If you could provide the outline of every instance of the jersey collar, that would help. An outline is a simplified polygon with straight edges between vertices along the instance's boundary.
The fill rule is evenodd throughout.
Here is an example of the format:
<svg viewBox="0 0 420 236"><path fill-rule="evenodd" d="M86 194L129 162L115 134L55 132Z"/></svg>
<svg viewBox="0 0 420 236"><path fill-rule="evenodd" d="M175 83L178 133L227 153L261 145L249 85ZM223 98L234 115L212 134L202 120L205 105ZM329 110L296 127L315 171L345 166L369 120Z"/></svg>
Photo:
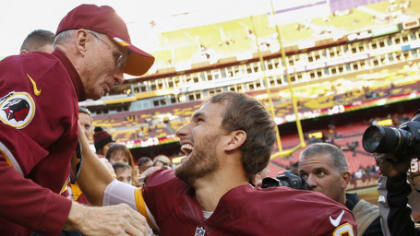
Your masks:
<svg viewBox="0 0 420 236"><path fill-rule="evenodd" d="M55 50L52 54L59 58L69 74L77 93L78 97L78 101L81 101L86 100L86 96L84 90L80 77L73 65L67 57L61 50L57 49L55 49Z"/></svg>

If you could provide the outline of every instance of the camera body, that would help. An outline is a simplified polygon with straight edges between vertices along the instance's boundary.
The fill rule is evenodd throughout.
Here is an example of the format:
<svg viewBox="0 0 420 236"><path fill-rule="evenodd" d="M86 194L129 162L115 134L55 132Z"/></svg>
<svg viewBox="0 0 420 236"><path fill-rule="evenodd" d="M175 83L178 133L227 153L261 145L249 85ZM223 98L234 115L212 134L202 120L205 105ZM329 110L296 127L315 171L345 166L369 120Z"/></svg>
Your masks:
<svg viewBox="0 0 420 236"><path fill-rule="evenodd" d="M411 120L402 124L398 128L392 127L385 127L372 125L365 130L362 140L364 149L368 152L373 153L394 153L404 157L420 156L420 112L417 111Z"/></svg>
<svg viewBox="0 0 420 236"><path fill-rule="evenodd" d="M294 174L290 171L285 171L285 173L283 174L279 174L275 179L270 177L267 177L262 180L262 183L261 188L277 187L281 186L285 186L296 189L304 190L308 190L308 188L305 180L301 178L301 177Z"/></svg>

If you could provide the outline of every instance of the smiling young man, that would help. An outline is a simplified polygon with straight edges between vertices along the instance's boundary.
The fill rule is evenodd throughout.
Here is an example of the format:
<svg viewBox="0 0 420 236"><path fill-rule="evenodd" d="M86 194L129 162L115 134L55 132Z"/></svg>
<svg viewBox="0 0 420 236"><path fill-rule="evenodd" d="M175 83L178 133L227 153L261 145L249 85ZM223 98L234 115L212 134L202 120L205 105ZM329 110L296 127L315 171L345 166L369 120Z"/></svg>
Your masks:
<svg viewBox="0 0 420 236"><path fill-rule="evenodd" d="M181 165L174 170L162 169L149 176L143 189L138 189L114 180L109 176L90 150L84 151L85 161L80 178L80 185L90 201L99 205L110 205L124 202L145 215L151 224L160 229L160 235L301 235L355 235L355 224L349 209L318 193L306 191L300 191L284 187L264 189L256 188L249 184L256 174L267 166L275 140L274 123L264 107L254 99L242 94L227 92L211 97L192 117L191 122L179 130L177 134L180 139L181 147L186 156ZM86 145L85 139L82 144Z"/></svg>
<svg viewBox="0 0 420 236"><path fill-rule="evenodd" d="M383 235L379 217L379 209L377 206L358 198L357 194L345 193L350 180L350 175L345 155L338 147L327 143L315 143L306 148L301 154L298 167L300 176L305 179L309 189L324 194L330 198L346 206L351 210L355 218L357 226L357 231L359 236L378 236Z"/></svg>
<svg viewBox="0 0 420 236"><path fill-rule="evenodd" d="M116 235L137 234L147 231L147 227L141 223L144 217L126 206L117 206L110 208L85 207L60 195L68 179L71 159L76 149L78 137L78 102L87 98L97 99L106 94L115 85L124 81L123 73L138 75L144 74L154 62L153 57L132 45L124 22L110 6L80 5L68 13L61 21L57 29L54 43L55 51L51 53L35 52L4 58L0 64L0 235L32 235L34 231L47 235L59 235L62 229L76 229L87 235Z"/></svg>

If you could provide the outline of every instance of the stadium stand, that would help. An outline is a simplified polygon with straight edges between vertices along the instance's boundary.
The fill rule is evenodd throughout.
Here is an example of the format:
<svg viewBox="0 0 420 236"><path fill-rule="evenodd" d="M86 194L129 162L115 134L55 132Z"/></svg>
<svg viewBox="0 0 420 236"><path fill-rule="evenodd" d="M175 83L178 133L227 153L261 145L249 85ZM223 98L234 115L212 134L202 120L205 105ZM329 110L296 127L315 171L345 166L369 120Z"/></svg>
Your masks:
<svg viewBox="0 0 420 236"><path fill-rule="evenodd" d="M117 141L126 143L135 140L148 140L173 136L177 130L189 121L191 115L207 97L225 91L233 91L246 93L257 98L270 110L267 88L271 91L270 96L273 102L275 120L278 125L294 122L293 106L285 75L286 68L297 100L299 118L305 120L349 112L364 108L378 106L410 100L417 98L420 84L420 31L420 1L397 0L393 1L381 1L351 9L335 11L331 15L279 25L282 40L286 54L286 67L282 61L276 29L270 14L265 14L236 19L204 26L181 29L160 33L161 49L155 52L157 69L140 78L134 78L112 91L110 95L99 101L88 101L80 105L88 106L94 114L94 125L107 128ZM340 137L335 140L339 146L345 148L347 142L358 142L355 159L352 152L345 152L352 172L375 163L362 149L360 137L368 123L355 123L350 126L342 125L336 127L336 132ZM289 158L273 160L270 166L272 173L280 171L298 159L299 150ZM296 135L284 135L281 142L286 149L300 143Z"/></svg>

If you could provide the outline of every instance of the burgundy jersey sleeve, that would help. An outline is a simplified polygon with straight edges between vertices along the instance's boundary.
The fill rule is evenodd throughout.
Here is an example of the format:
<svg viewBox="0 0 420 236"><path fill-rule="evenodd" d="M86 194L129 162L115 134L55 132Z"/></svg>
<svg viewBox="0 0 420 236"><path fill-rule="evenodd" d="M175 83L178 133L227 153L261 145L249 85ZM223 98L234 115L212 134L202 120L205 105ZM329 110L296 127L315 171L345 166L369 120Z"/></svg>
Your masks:
<svg viewBox="0 0 420 236"><path fill-rule="evenodd" d="M77 97L70 79L66 75L65 69L54 56L47 54L31 53L25 56L14 56L6 58L0 62L0 205L0 214L2 218L31 230L56 234L61 230L71 207L71 201L58 195L68 176L71 156L75 149L77 138ZM0 227L6 227L2 223Z"/></svg>
<svg viewBox="0 0 420 236"><path fill-rule="evenodd" d="M30 179L24 178L9 165L0 153L0 212L1 217L19 225L23 225L27 228L41 232L46 232L58 235L67 219L67 216L71 207L71 200L57 194L46 188L41 187ZM8 229L0 229L1 233Z"/></svg>

